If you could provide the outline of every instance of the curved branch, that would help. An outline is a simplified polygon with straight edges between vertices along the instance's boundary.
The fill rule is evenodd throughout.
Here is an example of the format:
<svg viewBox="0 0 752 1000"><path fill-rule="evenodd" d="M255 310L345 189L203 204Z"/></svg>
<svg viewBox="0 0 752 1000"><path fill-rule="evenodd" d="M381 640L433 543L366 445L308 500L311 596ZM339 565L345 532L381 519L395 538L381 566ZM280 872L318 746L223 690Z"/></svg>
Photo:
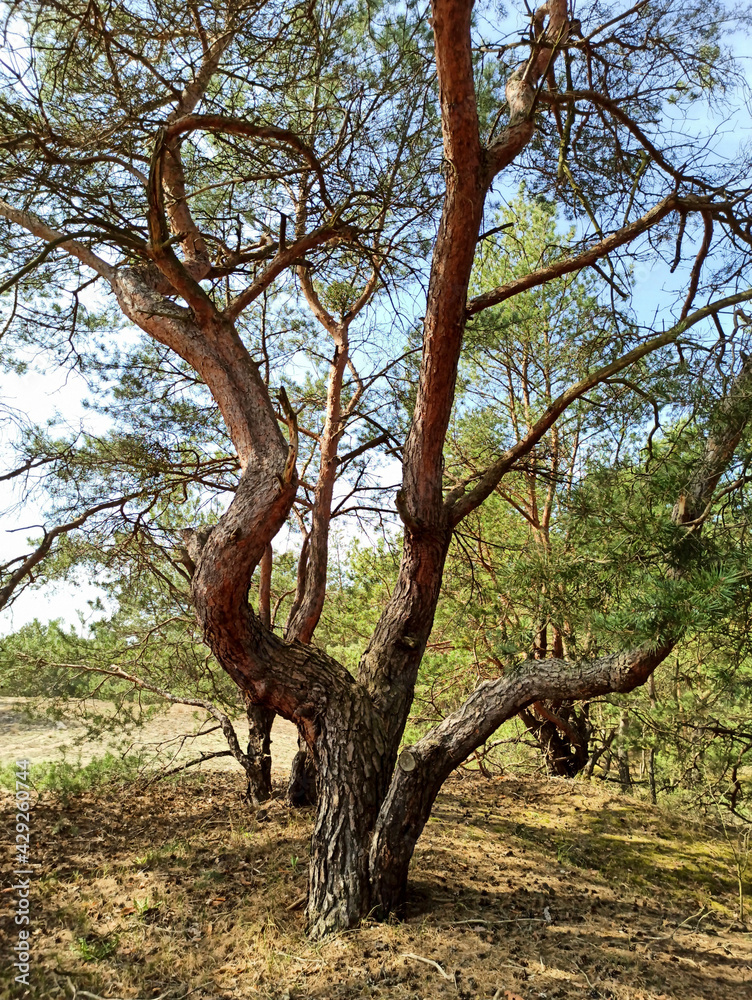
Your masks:
<svg viewBox="0 0 752 1000"><path fill-rule="evenodd" d="M294 151L306 162L317 178L322 201L328 209L332 210L332 204L327 191L323 168L313 149L307 144L293 131L273 126L259 126L226 116L217 114L209 115L187 114L172 122L166 129L166 141L169 142L181 135L197 130L217 132L251 138L272 140Z"/></svg>
<svg viewBox="0 0 752 1000"><path fill-rule="evenodd" d="M202 708L217 720L230 749L214 756L231 754L247 773L254 769L254 764L241 749L235 730L229 717L211 702L203 699L178 696L114 665L106 668L80 664L54 662L48 665L84 672L95 673L116 679L126 680L137 688L156 694L172 704L184 704L189 706ZM47 661L35 661L42 666Z"/></svg>
<svg viewBox="0 0 752 1000"><path fill-rule="evenodd" d="M710 251L713 232L713 221L711 213L707 210L702 210L704 229L703 239L691 271L688 293L679 319L684 319L688 314L696 294L703 265ZM677 255L681 249L677 248Z"/></svg>
<svg viewBox="0 0 752 1000"><path fill-rule="evenodd" d="M35 550L23 559L21 566L12 573L7 583L0 588L0 610L10 602L14 592L25 578L29 577L34 569L48 554L55 539L80 527L91 517L101 511L121 506L138 497L140 493L133 493L117 499L104 502L90 508L69 522L59 525L50 531L45 531L43 540Z"/></svg>
<svg viewBox="0 0 752 1000"><path fill-rule="evenodd" d="M534 115L543 82L551 71L558 52L569 37L570 27L566 0L547 0L531 14L534 43L530 57L519 65L511 74L506 85L505 94L509 107L509 123L499 139L486 150L486 182L489 186L496 175L508 166L529 142L535 132ZM545 30L542 24L548 18Z"/></svg>
<svg viewBox="0 0 752 1000"><path fill-rule="evenodd" d="M633 119L620 108L617 102L596 91L588 90L581 91L569 91L545 94L541 95L541 99L549 103L559 105L574 101L587 101L607 111L634 136L643 148L660 168L678 182L685 181L693 181L697 183L703 183L698 179L684 174L670 163L663 153L654 144L647 135Z"/></svg>
<svg viewBox="0 0 752 1000"><path fill-rule="evenodd" d="M219 314L211 299L199 284L204 266L199 259L200 268L195 277L189 261L182 263L174 252L168 228L168 213L165 208L165 194L169 190L170 174L172 174L172 184L176 183L175 171L181 172L175 157L180 154L171 151L167 141L167 128L163 127L157 135L151 161L147 191L148 195L148 209L147 218L150 240L148 249L151 257L176 291L184 298L200 322L210 323L219 319ZM171 165L166 168L168 155ZM190 214L186 204L184 210ZM196 246L194 238L192 246Z"/></svg>
<svg viewBox="0 0 752 1000"><path fill-rule="evenodd" d="M114 271L112 267L73 237L53 229L36 216L28 212L14 208L0 198L0 216L18 225L35 236L44 240L49 244L64 245L66 252L108 280L113 276Z"/></svg>
<svg viewBox="0 0 752 1000"><path fill-rule="evenodd" d="M195 222L187 200L184 170L180 150L180 144L168 134L165 140L166 150L161 171L164 190L169 199L167 209L171 230L180 240L186 264L192 277L198 280L206 276L212 265L206 243ZM219 65L220 60L232 37L232 31L226 31L209 44L207 39L203 38L204 52L201 64L194 80L185 87L176 106L169 115L167 129L168 133L173 124L192 113L204 95Z"/></svg>
<svg viewBox="0 0 752 1000"><path fill-rule="evenodd" d="M285 270L299 261L307 251L335 240L344 240L355 236L354 228L345 223L335 223L315 230L297 240L285 248L280 248L267 268L245 289L233 298L223 314L228 319L233 320L269 286Z"/></svg>
<svg viewBox="0 0 752 1000"><path fill-rule="evenodd" d="M189 310L156 293L142 274L130 268L120 268L113 274L112 285L123 313L148 334L184 359L198 374L210 390L222 413L243 469L254 463L274 480L274 476L283 475L288 455L288 447L281 432L268 392L257 367L234 327L219 314L212 315L202 324L197 323Z"/></svg>

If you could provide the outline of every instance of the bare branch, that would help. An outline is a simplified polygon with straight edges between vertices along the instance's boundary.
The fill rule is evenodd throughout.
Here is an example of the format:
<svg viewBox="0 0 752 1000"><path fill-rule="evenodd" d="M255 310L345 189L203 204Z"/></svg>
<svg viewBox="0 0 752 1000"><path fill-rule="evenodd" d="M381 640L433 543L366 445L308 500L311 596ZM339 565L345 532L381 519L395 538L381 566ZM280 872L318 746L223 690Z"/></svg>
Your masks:
<svg viewBox="0 0 752 1000"><path fill-rule="evenodd" d="M235 320L245 308L257 298L270 286L277 276L304 256L307 251L330 242L355 238L355 230L344 222L319 228L295 241L283 250L279 250L269 265L256 280L232 300L224 312L226 319Z"/></svg>
<svg viewBox="0 0 752 1000"><path fill-rule="evenodd" d="M688 292L681 312L680 319L686 318L693 303L696 294L703 265L710 250L713 232L713 221L712 216L708 210L703 210L702 215L704 227L703 239L691 272Z"/></svg>
<svg viewBox="0 0 752 1000"><path fill-rule="evenodd" d="M532 272L504 285L499 286L469 300L467 310L468 316L472 316L490 307L501 303L521 292L538 286L563 275L575 272L592 265L601 258L606 256L612 251L628 243L657 224L672 211L680 209L685 210L688 206L675 195L671 194L638 219L601 240L593 246L579 254L562 260ZM698 199L694 206L698 211L703 208Z"/></svg>

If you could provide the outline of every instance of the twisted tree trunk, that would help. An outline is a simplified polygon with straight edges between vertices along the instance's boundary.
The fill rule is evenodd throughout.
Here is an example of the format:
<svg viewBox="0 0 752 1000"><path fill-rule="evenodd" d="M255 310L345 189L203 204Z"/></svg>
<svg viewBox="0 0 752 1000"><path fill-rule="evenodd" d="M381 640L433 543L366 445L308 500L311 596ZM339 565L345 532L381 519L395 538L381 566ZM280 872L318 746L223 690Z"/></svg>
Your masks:
<svg viewBox="0 0 752 1000"><path fill-rule="evenodd" d="M578 714L573 705L569 704L536 702L530 710L525 709L520 712L520 717L541 748L548 773L560 777L575 777L587 764L589 757L589 745L591 730L585 709ZM560 652L556 658L563 659Z"/></svg>
<svg viewBox="0 0 752 1000"><path fill-rule="evenodd" d="M226 400L227 419L235 418L239 442L250 439L243 476L233 504L211 534L196 562L193 595L206 639L221 664L253 701L271 708L296 723L314 757L319 777L319 798L312 847L308 920L314 937L351 926L373 909L383 915L404 906L410 857L446 776L507 719L535 703L585 699L643 684L674 646L677 636L668 628L651 646L585 663L569 663L557 658L515 664L501 679L480 685L463 706L396 761L413 695L418 669L430 634L452 527L484 500L515 461L530 450L570 402L615 371L679 336L673 329L586 379L556 399L526 437L489 468L473 490L442 495L443 453L466 317L467 293L488 187L496 173L512 160L533 134L532 112L536 87L550 64L552 41L546 48L547 30L560 42L566 23L566 4L557 0L542 8L550 26L541 32L541 45L509 85L510 123L502 139L486 150L480 144L470 48L471 3L434 0L433 9L447 171L444 207L435 245L424 322L421 370L411 426L404 450L403 483L396 502L406 530L398 581L359 665L357 679L315 647L277 638L259 620L246 603L250 576L291 505L294 495L294 443L289 450L279 434L260 440L251 421L238 420ZM724 411L717 439L710 440L698 474L702 486L691 484L678 523L697 520L697 503L707 504L740 436L749 406L747 398ZM263 392L252 370L245 379L253 397ZM734 391L745 393L749 375L746 368Z"/></svg>

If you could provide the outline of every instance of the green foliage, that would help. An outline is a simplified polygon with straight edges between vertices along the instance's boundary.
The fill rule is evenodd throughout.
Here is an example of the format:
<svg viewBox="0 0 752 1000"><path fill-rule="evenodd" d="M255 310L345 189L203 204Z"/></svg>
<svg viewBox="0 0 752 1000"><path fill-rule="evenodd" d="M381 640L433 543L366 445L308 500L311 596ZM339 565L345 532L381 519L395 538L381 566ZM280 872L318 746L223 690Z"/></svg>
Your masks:
<svg viewBox="0 0 752 1000"><path fill-rule="evenodd" d="M122 757L107 753L103 757L95 759L86 764L76 763L67 760L31 764L29 775L29 783L38 792L45 792L64 800L91 791L98 791L121 784L130 784L141 775L141 762L136 756ZM15 789L16 773L16 764L0 765L0 787Z"/></svg>
<svg viewBox="0 0 752 1000"><path fill-rule="evenodd" d="M257 276L257 268L294 232L344 219L358 239L330 241L298 259L327 309L344 318L375 267L380 287L372 309L350 332L351 360L369 375L349 374L342 403L361 402L342 439L353 451L386 428L391 455L397 455L415 406L419 341L414 310L405 304L424 280L442 193L439 107L430 21L418 3L230 3L118 5L94 13L78 0L53 4L25 2L7 8L21 74L8 62L0 108L4 197L59 223L119 265L143 266L148 257L143 176L167 109L195 79L209 39L227 38L220 65L203 94L201 109L308 137L325 165L327 194L284 142L257 143L215 131L184 135L180 145L190 206L215 268L203 290L220 308ZM680 660L702 645L701 683L723 692L724 727L746 710L749 586L744 492L729 485L746 460L728 476L725 505L712 511L700 538L674 526L669 515L699 449L707 415L725 388L719 354L711 356L702 334L678 361L667 350L581 397L457 532L431 642L423 663L410 738L451 709L480 678L496 675L521 658L565 653L575 659L681 637ZM42 495L49 525L83 519L76 536L63 533L28 587L71 586L83 572L104 591L98 619L83 634L34 623L0 643L6 693L44 699L48 713L97 697L115 703L120 724L141 718L130 684L100 672L120 668L178 696L203 696L224 707L235 705L236 691L204 651L190 608L190 561L182 546L182 528L215 523L236 490L240 466L214 400L191 369L161 344L133 336L112 304L89 292L76 262L52 252L32 268L39 241L2 225L3 258L18 280L3 318L3 364L21 372L38 349L90 380L93 432L26 426L16 442L16 468L42 470L23 497ZM598 44L598 60L574 41L551 65L557 94L594 89L636 123L621 133L601 111L563 105L517 161L531 181L486 227L471 293L506 284L567 255L667 194L676 179L645 141L670 125L663 111L722 96L735 71L724 45L731 24L720 4L643 4ZM560 392L638 344L644 333L627 307L633 266L612 255L600 270L553 280L483 313L468 325L446 455L446 489L473 484L501 451L523 438ZM307 524L331 355L331 340L302 310L294 279L267 291L237 325L273 396L283 386L300 418L301 522ZM353 545L343 573L329 572L332 592L316 639L353 672L394 583L398 554L389 535L374 549ZM489 143L504 125L504 87L523 47L473 45L480 129ZM272 583L273 624L280 632L296 586L295 555L277 553ZM361 455L346 464L355 508L379 495L378 462ZM736 249L724 256L708 286L715 290L746 269ZM615 700L599 722L604 739L623 703ZM472 41L479 41L489 10L478 8ZM718 191L710 148L701 162ZM94 712L89 724L102 728L111 717ZM687 138L666 135L671 154ZM668 223L654 240L659 253ZM561 217L578 221L565 232Z"/></svg>
<svg viewBox="0 0 752 1000"><path fill-rule="evenodd" d="M685 793L710 806L709 787L736 810L752 791L742 773L752 754L743 736L752 693L749 607L752 601L746 528L752 514L746 493L732 489L694 537L672 522L671 512L705 443L702 430L712 424L714 386L708 382L686 388L686 365L663 356L631 375L641 394L617 382L589 393L542 440L529 460L509 473L483 507L463 524L456 534L405 740L409 744L459 704L480 679L497 676L520 658L555 653L576 659L677 640L674 679L664 666L650 690L604 700L582 710L591 730L591 751L606 747L594 772L609 781L615 773L613 736L625 711L629 714L624 745L637 780L647 789L646 755L653 751L658 795ZM559 391L628 348L635 331L626 318L617 319L602 306L599 286L589 278L567 278L516 297L514 304L490 310L470 328L446 458L447 488L474 475L529 429ZM334 590L322 630L329 652L354 667L395 584L399 553L396 539L369 549L356 543L349 552L345 582ZM523 192L497 220L506 229L484 253L477 286L505 283L565 251L571 235L559 232L554 207ZM492 741L504 766L531 764L521 724L509 723ZM665 429L650 430L655 411L649 398L657 399ZM726 481L733 482L746 460L743 447L738 464L729 470Z"/></svg>
<svg viewBox="0 0 752 1000"><path fill-rule="evenodd" d="M73 950L77 952L85 962L100 961L106 958L117 950L118 940L117 935L109 935L105 937L98 937L90 935L85 937L78 937L74 945L71 946Z"/></svg>

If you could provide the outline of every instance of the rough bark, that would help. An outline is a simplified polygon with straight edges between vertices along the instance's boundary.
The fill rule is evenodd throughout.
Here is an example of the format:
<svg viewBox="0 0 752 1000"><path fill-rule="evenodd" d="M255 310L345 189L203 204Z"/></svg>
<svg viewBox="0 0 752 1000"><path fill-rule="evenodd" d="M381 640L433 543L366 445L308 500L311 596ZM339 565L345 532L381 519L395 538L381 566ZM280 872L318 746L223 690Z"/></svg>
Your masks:
<svg viewBox="0 0 752 1000"><path fill-rule="evenodd" d="M453 402L456 374L466 320L467 293L482 219L485 196L490 179L485 153L480 142L470 41L471 4L434 0L432 11L443 130L446 193L432 261L423 331L423 348L414 414L404 451L403 482L396 503L405 528L402 557L397 584L359 665L359 679L373 697L375 705L388 727L388 745L392 760L407 718L417 673L431 629L451 533L450 519L443 503L443 447Z"/></svg>
<svg viewBox="0 0 752 1000"><path fill-rule="evenodd" d="M679 636L672 621L663 627L664 636L651 645L589 661L574 663L555 658L525 661L514 666L498 680L481 683L461 707L426 736L400 756L374 832L371 855L374 906L383 914L403 907L410 859L439 789L451 771L492 735L502 723L535 703L589 700L607 693L627 693L646 681L674 648ZM720 478L727 467L752 412L752 359L745 361L742 370L719 405L710 426L703 453L691 473L683 495L673 511L673 521L687 530L677 545L680 550L692 536L696 538ZM692 555L701 557L700 548L693 542Z"/></svg>
<svg viewBox="0 0 752 1000"><path fill-rule="evenodd" d="M289 805L295 808L302 808L316 804L318 780L315 761L312 753L303 738L299 735L298 740L298 750L293 759L286 794L286 799Z"/></svg>
<svg viewBox="0 0 752 1000"><path fill-rule="evenodd" d="M369 858L371 835L384 794L388 777L384 767L386 744L383 726L366 692L354 684L347 697L331 705L326 717L319 720L319 728L313 748L319 783L319 796L316 821L313 834L307 915L310 934L316 938L355 925L371 909L371 892Z"/></svg>
<svg viewBox="0 0 752 1000"><path fill-rule="evenodd" d="M432 732L395 760L433 620L452 528L488 496L515 461L527 454L569 404L599 381L674 339L705 315L752 296L744 292L689 315L671 331L589 377L553 402L540 422L481 477L473 490L443 498L443 454L466 318L491 300L466 302L486 198L492 181L534 137L536 108L546 78L569 33L566 0L548 0L532 14L532 54L512 72L506 90L510 118L498 141L484 148L480 139L471 44L472 0L433 0L432 8L443 139L444 204L434 249L423 326L423 349L415 407L404 451L403 482L396 503L405 528L398 582L360 662L357 680L328 655L307 643L320 611L332 477L341 425L338 395L347 358L346 328L338 333L322 473L317 533L309 542L310 590L303 589L285 641L248 604L251 576L292 509L297 490L295 420L288 419L289 440L284 439L265 383L233 324L241 311L287 268L299 266L306 251L323 243L358 236L332 211L328 221L285 246L281 234L268 266L221 312L199 282L207 273L206 244L190 213L180 157L180 137L198 129L282 144L319 183L321 204L331 208L321 167L311 146L284 129L193 112L221 57L222 42L206 53L202 68L156 136L147 185L149 244L137 243L154 268L112 267L81 243L0 200L0 215L41 239L60 246L109 282L125 316L186 361L206 384L217 403L239 457L242 474L231 506L209 533L193 532L186 542L193 572L192 596L207 644L255 713L279 713L295 724L313 755L321 786L312 847L308 917L313 936L349 928L375 907L386 914L404 902L409 860L445 777L508 718L532 706L630 690L646 680L672 649L677 636L669 629L650 646L584 663L569 663L558 657L516 664L499 680L485 682ZM713 492L739 440L748 412L748 395L723 409L704 456L674 514L691 554ZM650 215L594 249L592 260L650 228L676 206L664 201ZM592 262L582 257L561 268L560 274ZM495 290L497 302L513 291Z"/></svg>
<svg viewBox="0 0 752 1000"><path fill-rule="evenodd" d="M400 909L404 903L408 869L414 846L428 819L435 797L449 774L496 731L501 724L534 702L542 700L587 699L615 691L626 692L643 683L674 647L671 643L605 657L590 662L574 663L554 659L525 661L514 666L499 680L482 682L457 711L449 715L430 733L401 755L375 829L371 856L374 887L374 904L384 912Z"/></svg>
<svg viewBox="0 0 752 1000"><path fill-rule="evenodd" d="M249 702L246 706L246 713L248 724L248 739L246 755L252 765L252 771L247 768L248 780L246 796L249 802L255 806L269 799L272 794L272 784L271 729L276 714L273 710Z"/></svg>
<svg viewBox="0 0 752 1000"><path fill-rule="evenodd" d="M248 724L248 735L247 757L253 764L253 771L249 773L247 789L247 798L254 806L269 799L272 794L271 771L272 767L271 746L271 730L275 715L273 710L246 700L246 712ZM273 565L273 553L271 544L267 544L259 568L259 590L258 613L260 622L267 628L271 628L271 580Z"/></svg>

